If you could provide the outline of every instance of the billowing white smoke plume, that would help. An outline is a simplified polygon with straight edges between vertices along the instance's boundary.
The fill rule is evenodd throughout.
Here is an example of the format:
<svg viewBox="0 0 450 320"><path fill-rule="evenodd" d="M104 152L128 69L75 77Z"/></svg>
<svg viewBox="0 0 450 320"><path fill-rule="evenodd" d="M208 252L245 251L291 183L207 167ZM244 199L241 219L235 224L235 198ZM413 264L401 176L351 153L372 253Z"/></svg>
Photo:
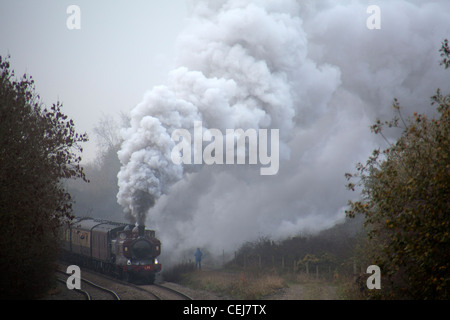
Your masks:
<svg viewBox="0 0 450 320"><path fill-rule="evenodd" d="M144 99L131 113L131 127L124 134L124 142L119 154L123 167L118 176L120 189L118 196L119 202L140 224L144 223L148 210L162 194L167 194L170 186L182 178L184 168L171 162L171 152L174 146L171 136L173 131L180 128L193 130L194 122L200 120L205 128L216 128L225 132L226 129L271 128L279 129L283 141L288 142L294 126L295 108L301 106L301 101L305 101L303 107L322 109L340 81L337 69L325 65L320 69L310 60L306 58L306 35L302 28L301 20L289 11L297 10L295 5L272 5L271 11L247 1L219 2L198 4L194 9L192 21L180 39L178 68L171 72L167 86L157 87L147 93ZM307 94L311 88L316 89L326 81L334 81L323 89L320 97L308 98ZM311 102L305 100L314 100L314 107ZM281 148L287 153L287 148Z"/></svg>
<svg viewBox="0 0 450 320"><path fill-rule="evenodd" d="M244 241L263 235L285 236L304 230L315 230L331 225L341 218L348 198L354 196L345 190L344 173L353 170L355 162L364 160L372 148L380 144L369 132L369 126L378 117L387 118L392 115L392 99L397 97L405 108L404 113L432 111L428 99L438 87L449 89L445 71L440 70L438 49L442 40L450 35L450 1L378 1L381 11L381 30L369 30L366 26L368 1L302 1L286 0L278 1L229 0L225 1L194 1L190 18L178 41L176 68L169 74L167 84L153 88L131 112L131 127L123 131L124 144L119 152L122 168L120 172L118 201L138 224L145 224L149 212L148 224L157 229L167 251L171 252L201 245L213 251L231 250ZM171 160L171 152L175 144L170 137L174 130L184 128L193 131L194 121L201 121L205 128L229 129L272 128L280 130L280 170L276 176L260 176L253 166L231 165L216 165L199 167L175 165Z"/></svg>

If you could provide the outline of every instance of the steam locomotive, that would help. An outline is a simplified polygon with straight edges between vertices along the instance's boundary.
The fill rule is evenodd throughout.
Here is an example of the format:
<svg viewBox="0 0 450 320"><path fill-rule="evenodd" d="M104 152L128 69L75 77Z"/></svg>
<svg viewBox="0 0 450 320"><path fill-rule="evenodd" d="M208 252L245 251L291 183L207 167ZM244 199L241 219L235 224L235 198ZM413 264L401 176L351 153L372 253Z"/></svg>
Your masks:
<svg viewBox="0 0 450 320"><path fill-rule="evenodd" d="M76 217L71 221L63 225L62 233L62 245L63 259L81 267L87 267L103 273L112 275L131 282L137 281L151 284L154 282L156 273L161 271L161 264L159 264L157 258L161 252L161 243L155 236L155 231L151 230L146 230L144 226L134 226L127 224L89 218Z"/></svg>

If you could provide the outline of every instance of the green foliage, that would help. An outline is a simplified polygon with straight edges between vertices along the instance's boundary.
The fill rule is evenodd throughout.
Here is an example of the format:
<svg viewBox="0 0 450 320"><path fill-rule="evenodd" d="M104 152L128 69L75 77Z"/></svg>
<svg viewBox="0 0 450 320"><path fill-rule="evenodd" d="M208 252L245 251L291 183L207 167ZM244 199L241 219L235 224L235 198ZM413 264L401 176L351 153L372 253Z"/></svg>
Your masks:
<svg viewBox="0 0 450 320"><path fill-rule="evenodd" d="M356 178L358 183L349 182L347 188L354 190L358 185L362 188L360 201L350 201L347 215L351 217L363 213L371 244L370 253L373 263L379 265L383 274L389 278L389 287L384 290L384 298L443 299L450 298L450 223L449 219L450 197L450 110L450 95L443 96L439 89L432 99L432 105L437 105L438 118L430 119L424 115L414 113L412 117L404 120L401 113L401 107L396 99L393 105L396 115L391 121L382 122L378 120L371 128L374 133L382 135L386 128L402 128L403 132L396 142L383 151L375 150L365 164L357 164L357 174L345 174L349 180ZM441 52L448 58L448 42L444 42ZM444 59L443 63L448 68L448 60Z"/></svg>
<svg viewBox="0 0 450 320"><path fill-rule="evenodd" d="M0 57L0 219L1 248L0 255L1 271L0 280L0 296L7 298L33 298L45 291L51 283L51 276L54 270L53 265L57 252L57 234L60 218L70 217L72 205L70 194L63 188L61 180L71 178L79 178L86 179L80 163L81 159L78 155L82 150L78 143L87 141L87 136L76 133L73 121L61 112L61 103L54 104L49 108L43 107L39 97L34 91L34 80L26 75L20 80L15 79L8 60Z"/></svg>

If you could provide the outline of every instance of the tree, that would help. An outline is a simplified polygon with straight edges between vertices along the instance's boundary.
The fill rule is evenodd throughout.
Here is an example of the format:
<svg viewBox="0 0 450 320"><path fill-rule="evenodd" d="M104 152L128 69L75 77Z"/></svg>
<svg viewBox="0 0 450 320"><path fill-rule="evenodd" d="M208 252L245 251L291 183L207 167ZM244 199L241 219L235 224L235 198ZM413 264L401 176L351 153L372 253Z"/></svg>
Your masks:
<svg viewBox="0 0 450 320"><path fill-rule="evenodd" d="M89 177L90 183L86 184L81 181L68 180L66 185L74 200L74 211L81 216L89 216L117 221L125 221L125 215L122 208L117 202L118 185L117 176L121 165L117 155L121 142L122 142L119 133L119 124L115 122L113 118L109 116L103 116L94 129L97 139L98 150L97 157L94 161L87 163L84 167L86 173ZM121 116L125 126L126 119L125 116Z"/></svg>
<svg viewBox="0 0 450 320"><path fill-rule="evenodd" d="M432 97L432 105L437 105L438 118L434 119L415 113L408 119L403 119L399 102L395 98L393 107L397 115L390 121L383 122L379 120L370 128L374 133L382 135L389 144L388 148L382 151L376 148L365 164L357 164L357 174L345 174L349 180L356 178L358 183L349 182L347 187L354 191L357 186L361 187L361 200L349 202L348 216L353 217L358 213L363 214L371 243L376 245L372 247L370 254L374 263L380 266L382 274L389 279L382 298L450 299L450 223L449 219L450 197L450 95L443 96L438 88L436 95ZM383 134L386 128L402 128L403 132L394 145L390 143ZM448 60L450 53L447 40L443 42L441 50L445 67L449 67Z"/></svg>
<svg viewBox="0 0 450 320"><path fill-rule="evenodd" d="M115 150L116 154L121 145L122 140L119 134L119 127L112 117L107 115L103 115L98 124L94 129L94 132L97 136L97 144L102 153L102 155L107 153L111 150ZM122 117L126 117L126 116L122 114Z"/></svg>
<svg viewBox="0 0 450 320"><path fill-rule="evenodd" d="M76 134L73 121L61 112L62 105L58 102L47 109L40 101L40 97L35 93L34 80L25 74L21 80L16 80L8 59L3 59L0 55L0 216L1 220L0 229L1 238L0 261L1 265L0 282L0 296L7 298L33 298L43 293L50 286L58 247L58 232L61 219L71 217L72 202L70 194L64 189L62 180L72 178L87 180L80 164L81 158L78 154L83 151L79 144L88 140L86 134Z"/></svg>

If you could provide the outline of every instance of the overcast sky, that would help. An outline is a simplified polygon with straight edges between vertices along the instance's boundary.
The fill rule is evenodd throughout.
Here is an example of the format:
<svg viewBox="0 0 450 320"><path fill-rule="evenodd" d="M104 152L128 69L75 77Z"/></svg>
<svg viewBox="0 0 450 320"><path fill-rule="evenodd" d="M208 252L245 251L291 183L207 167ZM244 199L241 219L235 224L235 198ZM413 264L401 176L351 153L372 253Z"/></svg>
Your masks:
<svg viewBox="0 0 450 320"><path fill-rule="evenodd" d="M185 22L187 7L184 0L152 1L141 0L125 1L112 1L98 0L94 1L28 0L0 0L0 56L11 55L12 67L18 76L26 72L35 79L37 91L47 105L60 100L64 105L63 111L74 120L78 132L88 132L91 141L85 145L86 152L82 157L89 160L95 157L96 140L92 130L103 114L118 117L119 112L129 112L142 98L145 91L165 81L167 73L171 68L175 41ZM71 15L66 13L67 6L77 4L81 11L81 30L69 30L65 23Z"/></svg>
<svg viewBox="0 0 450 320"><path fill-rule="evenodd" d="M386 121L392 117L392 100L398 97L405 117L416 111L435 115L429 99L439 86L447 94L450 90L449 72L439 66L439 49L442 41L450 36L450 1L388 0L369 1L293 0L250 0L194 1L173 0L163 1L0 1L0 55L10 54L13 69L19 74L26 72L35 78L37 91L47 104L60 100L64 105L64 112L74 120L78 131L90 133L92 141L84 157L93 158L95 154L95 139L92 130L103 114L116 117L121 112L132 112L134 124L121 151L123 163L127 162L134 154L143 156L144 161L134 163L123 170L124 189L162 177L171 177L170 183L161 183L154 194L156 201L147 218L147 224L158 230L166 251L173 252L199 246L218 252L234 249L244 241L263 235L279 238L309 230L319 230L343 219L348 199L356 196L345 189L344 172L354 171L357 161L365 161L373 149L386 147L383 141L370 133L369 126L379 118ZM279 172L274 176L260 176L258 170L248 166L206 166L196 174L186 168L180 180L174 179L181 171L171 165L175 173L171 176L166 169L149 167L146 151L155 152L161 136L153 133L174 130L172 120L181 114L187 116L179 122L188 127L199 116L209 127L236 128L246 125L262 128L280 128L282 146ZM81 30L69 30L66 26L67 6L77 4L81 10ZM367 7L375 3L381 10L381 29L369 29ZM161 121L157 131L148 129L155 119ZM387 134L393 139L400 133L393 131Z"/></svg>

